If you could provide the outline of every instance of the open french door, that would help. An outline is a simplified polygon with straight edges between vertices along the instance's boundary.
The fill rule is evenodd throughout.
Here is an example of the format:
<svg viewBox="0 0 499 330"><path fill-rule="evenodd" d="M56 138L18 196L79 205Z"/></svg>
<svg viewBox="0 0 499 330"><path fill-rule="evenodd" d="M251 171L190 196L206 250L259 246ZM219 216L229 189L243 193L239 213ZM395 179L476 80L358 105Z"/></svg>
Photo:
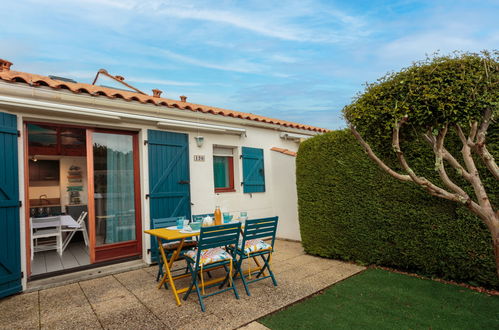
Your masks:
<svg viewBox="0 0 499 330"><path fill-rule="evenodd" d="M141 224L139 167L138 146L138 134L134 132L129 132L93 129L87 129L86 141L87 145L88 195L88 206L90 249L90 262L93 263L134 256L140 254L142 241Z"/></svg>

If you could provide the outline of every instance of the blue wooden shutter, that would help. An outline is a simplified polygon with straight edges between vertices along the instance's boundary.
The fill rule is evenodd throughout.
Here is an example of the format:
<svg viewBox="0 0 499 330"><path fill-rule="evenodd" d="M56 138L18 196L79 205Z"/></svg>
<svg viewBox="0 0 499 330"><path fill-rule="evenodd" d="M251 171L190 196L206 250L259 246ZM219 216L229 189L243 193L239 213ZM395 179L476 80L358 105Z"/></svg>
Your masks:
<svg viewBox="0 0 499 330"><path fill-rule="evenodd" d="M242 147L243 178L243 189L244 193L248 193L265 192L265 181L264 162L264 158L263 149L246 147Z"/></svg>
<svg viewBox="0 0 499 330"><path fill-rule="evenodd" d="M22 291L21 282L20 255L20 248L19 205L20 207L19 196L18 169L17 119L15 115L0 113L0 222L0 298Z"/></svg>
<svg viewBox="0 0 499 330"><path fill-rule="evenodd" d="M184 216L189 220L191 215L190 195L189 162L188 135L184 134L153 130L148 130L149 183L150 217L151 227L152 229L152 219L166 218L180 216ZM157 259L157 245L156 240L152 240L151 249L151 256L155 262Z"/></svg>

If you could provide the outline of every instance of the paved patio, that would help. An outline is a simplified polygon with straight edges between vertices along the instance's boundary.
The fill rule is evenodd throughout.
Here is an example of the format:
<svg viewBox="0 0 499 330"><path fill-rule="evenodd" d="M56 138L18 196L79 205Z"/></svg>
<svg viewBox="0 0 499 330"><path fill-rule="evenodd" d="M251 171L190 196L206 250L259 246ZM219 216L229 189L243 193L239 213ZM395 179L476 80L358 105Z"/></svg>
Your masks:
<svg viewBox="0 0 499 330"><path fill-rule="evenodd" d="M127 329L204 329L232 329L240 327L319 291L364 269L363 267L338 261L313 257L305 254L299 243L277 240L272 262L272 267L279 285L275 288L269 279L253 283L250 287L252 297L247 296L240 281L235 281L241 298L237 301L231 291L205 299L207 312L201 313L195 292L178 308L170 291L157 289L155 278L157 267L149 267L48 289L14 296L0 300L0 329L112 329L116 328Z"/></svg>

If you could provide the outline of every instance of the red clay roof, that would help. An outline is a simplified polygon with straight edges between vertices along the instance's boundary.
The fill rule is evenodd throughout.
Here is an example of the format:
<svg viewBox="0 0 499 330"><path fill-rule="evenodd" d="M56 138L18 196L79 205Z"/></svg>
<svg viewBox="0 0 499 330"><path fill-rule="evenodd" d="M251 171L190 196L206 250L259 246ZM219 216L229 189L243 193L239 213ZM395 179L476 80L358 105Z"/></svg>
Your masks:
<svg viewBox="0 0 499 330"><path fill-rule="evenodd" d="M297 152L291 151L287 149L275 147L271 148L272 151L280 152L281 153L295 157L297 156Z"/></svg>
<svg viewBox="0 0 499 330"><path fill-rule="evenodd" d="M327 132L327 129L302 124L246 113L220 108L179 101L170 99L145 95L139 93L126 91L83 83L74 83L52 79L46 76L22 72L0 69L0 79L9 82L16 82L25 83L33 87L46 86L56 89L61 89L68 90L76 94L85 93L94 96L105 96L112 99L123 99L127 101L136 101L145 104L150 103L158 106L162 106L184 110L196 111L218 115L255 121L317 132Z"/></svg>

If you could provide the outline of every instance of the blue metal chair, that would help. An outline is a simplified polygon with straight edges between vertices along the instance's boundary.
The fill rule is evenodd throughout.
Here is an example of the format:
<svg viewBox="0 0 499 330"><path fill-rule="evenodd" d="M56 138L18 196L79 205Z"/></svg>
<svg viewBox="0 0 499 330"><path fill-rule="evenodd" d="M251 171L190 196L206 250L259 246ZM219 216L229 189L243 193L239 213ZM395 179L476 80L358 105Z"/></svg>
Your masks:
<svg viewBox="0 0 499 330"><path fill-rule="evenodd" d="M192 215L192 221L195 222L200 222L205 218L209 216L214 220L214 213L210 213L206 214L200 214ZM207 273L210 279L212 276L210 272L208 271ZM194 238L194 240L197 240L197 238Z"/></svg>
<svg viewBox="0 0 499 330"><path fill-rule="evenodd" d="M278 221L278 217L246 220L244 230L242 241L237 246L235 250L238 258L236 266L236 273L234 279L239 273L246 291L247 295L250 296L248 284L268 278L270 277L275 287L278 284L270 267L271 256L274 249L274 245ZM254 271L248 266L247 274L244 274L241 268L242 264L245 259L253 259L259 268ZM263 262L262 267L256 258L260 256ZM258 270L255 279L252 279L252 275ZM264 274L267 269L270 275Z"/></svg>
<svg viewBox="0 0 499 330"><path fill-rule="evenodd" d="M192 280L188 290L182 299L186 300L195 287L202 312L206 311L203 299L229 290L233 291L237 300L239 297L236 286L232 282L232 274L233 266L236 260L234 252L227 249L228 246L237 244L239 239L241 224L238 223L234 224L228 224L201 228L197 249L187 251L184 255ZM205 289L219 286L219 280L211 284L204 285L203 271L222 267L226 270L226 276L223 281L218 290L209 294L205 294ZM228 282L228 288L222 289L224 283ZM199 277L201 281L201 290L198 283Z"/></svg>
<svg viewBox="0 0 499 330"><path fill-rule="evenodd" d="M171 217L167 218L152 219L152 229L166 228L178 225L177 224L177 217ZM177 248L180 242L178 241L172 241L162 240L162 244L166 254L169 259ZM156 281L163 277L164 272L163 269L163 260L159 254L158 256L158 271ZM197 241L184 241L182 252L197 245ZM156 237L152 236L152 244L157 247L157 241ZM166 289L166 282L165 287Z"/></svg>

